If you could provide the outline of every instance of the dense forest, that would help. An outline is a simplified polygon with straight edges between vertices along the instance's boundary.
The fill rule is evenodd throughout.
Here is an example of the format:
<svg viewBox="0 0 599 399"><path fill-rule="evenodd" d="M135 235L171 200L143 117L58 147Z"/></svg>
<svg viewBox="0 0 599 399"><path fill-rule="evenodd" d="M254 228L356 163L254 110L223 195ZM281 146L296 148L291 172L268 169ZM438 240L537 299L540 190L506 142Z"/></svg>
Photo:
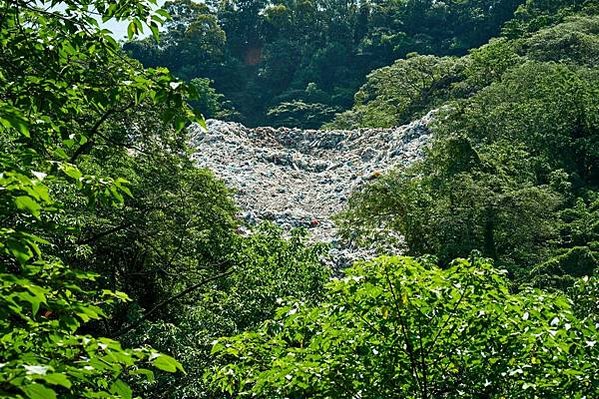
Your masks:
<svg viewBox="0 0 599 399"><path fill-rule="evenodd" d="M599 398L599 110L599 5L595 0L459 1L397 0L275 0L172 1L159 10L153 0L0 0L0 398L365 398ZM210 171L196 167L191 155L189 124L205 125L204 116L249 124L331 129L398 126L433 112L433 140L421 161L374 178L353 194L336 220L343 238L354 246L384 245L387 237L403 236L402 256L381 256L334 271L327 265L328 245L311 242L305 230L286 232L272 224L244 225L231 190ZM128 21L129 42L119 44L99 21Z"/></svg>
<svg viewBox="0 0 599 399"><path fill-rule="evenodd" d="M187 0L166 3L165 8L173 18L165 24L161 41L157 44L152 38L126 43L125 50L148 67L165 66L176 76L198 86L204 94L204 106L215 98L214 106L197 107L208 117L223 117L240 121L247 125L288 125L315 128L332 119L334 114L350 107L355 93L363 83L367 73L412 53L443 55L463 55L470 49L481 45L499 33L501 27L512 15L519 1L513 0L442 2L431 0L389 1L327 0L279 0L271 2L266 0L215 1L197 2Z"/></svg>

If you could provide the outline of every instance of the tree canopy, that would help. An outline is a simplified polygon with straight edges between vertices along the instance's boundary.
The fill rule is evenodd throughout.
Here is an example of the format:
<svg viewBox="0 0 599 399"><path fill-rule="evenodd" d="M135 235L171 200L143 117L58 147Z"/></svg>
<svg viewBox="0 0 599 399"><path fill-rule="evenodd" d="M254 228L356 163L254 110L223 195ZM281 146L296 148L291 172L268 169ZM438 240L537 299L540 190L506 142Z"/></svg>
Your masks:
<svg viewBox="0 0 599 399"><path fill-rule="evenodd" d="M238 113L236 119L249 125L280 124L310 128L331 120L334 113L351 107L354 94L369 71L386 65L413 52L440 55L464 55L467 50L483 44L491 37L498 34L503 23L509 19L520 2L515 0L448 2L422 1L339 1L335 0L275 1L207 1L200 4L188 0L166 3L165 8L174 18L166 24L162 41L158 44L149 38L125 44L126 51L147 66L167 66L176 76L189 81L196 78L207 78L213 81L216 91L222 93ZM320 94L317 99L310 95L308 87L318 88Z"/></svg>
<svg viewBox="0 0 599 399"><path fill-rule="evenodd" d="M123 349L118 341L86 334L82 327L87 321L105 319L107 307L129 299L123 292L100 289L96 284L97 274L71 267L67 260L74 255L68 243L77 236L77 225L66 217L70 210L64 195L79 197L82 206L118 209L131 192L128 182L119 176L91 173L78 165L91 152L119 146L124 149L133 137L123 134L126 125L133 123L132 112L147 104L161 104L163 121L180 130L188 120L197 119L185 105L187 90L164 69L147 70L124 56L119 46L106 31L99 28L94 16L99 15L106 19L131 20L130 31L133 36L145 25L154 30L162 20L161 12L154 13L151 2L114 2L75 0L46 4L17 0L0 1L0 88L0 135L3 149L0 155L0 218L2 222L0 233L0 396L13 398L104 397L130 398L132 394L127 379L154 379L150 367L172 372L183 370L177 361L146 346L135 349Z"/></svg>
<svg viewBox="0 0 599 399"><path fill-rule="evenodd" d="M599 353L594 342L587 339L597 334L595 324L587 318L578 318L573 310L571 301L562 294L548 294L534 289L512 294L504 272L495 269L483 259L455 260L448 269L441 269L425 259L401 258L381 258L371 262L358 264L347 270L344 278L332 281L327 287L326 301L316 307L292 300L276 311L277 317L254 331L218 341L212 350L225 364L207 376L212 383L231 395L277 398L294 397L343 398L359 396L365 398L469 398L490 397L527 398L592 397L597 394L597 364Z"/></svg>
<svg viewBox="0 0 599 399"><path fill-rule="evenodd" d="M39 399L70 398L332 398L593 398L599 396L599 110L599 20L596 2L514 0L445 2L422 0L390 1L285 0L173 1L160 10L154 0L0 0L0 329L0 398ZM347 245L389 248L401 237L405 256L362 260L344 270L331 270L329 245L312 241L305 230L284 231L273 224L248 225L239 217L232 191L209 170L198 168L191 155L189 123L205 127L202 115L259 124L337 128L390 127L432 114L432 140L422 159L410 167L389 171L359 187L336 222ZM129 43L117 43L98 21L127 21Z"/></svg>
<svg viewBox="0 0 599 399"><path fill-rule="evenodd" d="M439 108L433 128L435 139L424 160L411 168L398 170L366 187L351 199L349 209L339 218L349 240L368 240L371 232L381 228L398 231L404 235L410 253L415 255L434 254L445 264L476 249L524 279L534 269L535 281L551 281L556 275L571 274L579 276L593 272L597 265L596 203L597 199L597 142L599 127L596 116L599 82L596 68L589 68L588 60L595 58L597 16L578 16L568 18L562 23L517 40L498 39L451 63L462 66L450 75L441 95L433 95ZM383 84L376 86L376 76L370 75L373 89L370 99L337 119L340 124L350 120L386 122L377 113L397 118L405 91L394 92ZM409 59L376 73L401 74L409 64ZM571 51L564 51L564 37L587 39L572 39ZM431 62L439 68L449 61L432 58ZM407 80L419 83L423 80L414 75ZM396 104L394 109L379 104ZM372 86L367 85L361 90L365 92Z"/></svg>

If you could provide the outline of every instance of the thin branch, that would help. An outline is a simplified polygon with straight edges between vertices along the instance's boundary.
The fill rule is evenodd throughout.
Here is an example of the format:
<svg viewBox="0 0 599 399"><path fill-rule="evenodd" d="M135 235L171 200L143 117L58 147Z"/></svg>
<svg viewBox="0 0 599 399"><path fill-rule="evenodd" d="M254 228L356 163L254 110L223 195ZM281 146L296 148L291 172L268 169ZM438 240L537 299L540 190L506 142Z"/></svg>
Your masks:
<svg viewBox="0 0 599 399"><path fill-rule="evenodd" d="M422 371L423 378L424 392L426 392L426 398L428 395L428 390L429 392L428 383L428 366L426 360L427 355L426 355L422 339L422 334L421 323L418 324L418 329L420 349L420 360Z"/></svg>
<svg viewBox="0 0 599 399"><path fill-rule="evenodd" d="M437 333L434 338L430 347L430 352L428 353L432 352L437 341L437 340L449 322L455 314L456 311L460 304L464 298L466 293L466 288L463 292L462 290L460 297L453 308L450 314L444 322L443 324L437 332ZM452 333L455 327L455 324L453 329L452 327Z"/></svg>
<svg viewBox="0 0 599 399"><path fill-rule="evenodd" d="M390 278L387 270L385 270L385 275L391 292L393 297L396 309L397 315L406 344L406 350L407 350L413 375L419 388L422 393L422 385L418 373L417 369L418 363L416 359L414 354L413 345L410 338L408 334L408 328L402 316L401 310L399 306L399 298L396 293Z"/></svg>
<svg viewBox="0 0 599 399"><path fill-rule="evenodd" d="M140 326L142 322L146 321L150 316L163 307L167 304L176 301L182 297L196 290L204 285L221 278L229 275L233 273L234 269L231 268L225 272L212 276L192 285L184 290L175 295L164 300L155 305L152 309L144 313L142 317L132 324L112 334L114 338L122 335L135 329Z"/></svg>
<svg viewBox="0 0 599 399"><path fill-rule="evenodd" d="M111 116L116 113L124 112L132 108L136 104L132 101L122 108L112 108L105 112L96 122L92 127L89 132L88 141L84 144L79 147L71 157L69 162L74 163L80 155L90 151L94 144L93 140L94 136L98 131L103 123Z"/></svg>
<svg viewBox="0 0 599 399"><path fill-rule="evenodd" d="M114 227L110 229L96 234L90 237L83 239L83 238L75 242L79 245L84 245L89 244L95 241L108 235L110 235L130 227L135 223L129 222Z"/></svg>

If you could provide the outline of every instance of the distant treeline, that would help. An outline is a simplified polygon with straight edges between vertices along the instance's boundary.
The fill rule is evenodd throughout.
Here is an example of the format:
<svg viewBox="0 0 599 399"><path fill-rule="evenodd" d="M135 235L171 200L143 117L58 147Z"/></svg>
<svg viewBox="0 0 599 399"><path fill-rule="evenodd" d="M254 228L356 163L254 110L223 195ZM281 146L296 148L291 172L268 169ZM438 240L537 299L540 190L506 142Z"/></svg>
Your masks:
<svg viewBox="0 0 599 399"><path fill-rule="evenodd" d="M480 46L499 33L503 24L512 17L521 0L476 0L458 1L413 0L401 1L377 0L364 1L354 0L209 0L199 3L189 0L166 2L165 8L173 18L166 23L159 44L152 38L127 43L124 48L147 67L166 66L178 77L195 83L204 99L201 104L196 104L206 116L240 121L248 125L278 125L317 127L332 119L334 114L352 106L357 89L363 84L368 73L410 53L445 55L464 55L469 49Z"/></svg>

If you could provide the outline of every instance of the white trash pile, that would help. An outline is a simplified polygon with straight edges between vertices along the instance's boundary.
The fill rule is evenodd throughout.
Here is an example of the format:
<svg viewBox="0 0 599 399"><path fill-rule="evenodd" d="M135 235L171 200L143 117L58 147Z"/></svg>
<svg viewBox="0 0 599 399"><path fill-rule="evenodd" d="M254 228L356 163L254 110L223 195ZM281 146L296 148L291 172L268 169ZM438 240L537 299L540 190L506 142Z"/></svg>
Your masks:
<svg viewBox="0 0 599 399"><path fill-rule="evenodd" d="M236 192L235 197L242 211L241 218L250 225L265 220L272 221L286 230L297 227L307 227L313 241L331 243L336 256L353 259L361 257L336 238L336 231L331 216L343 209L351 192L366 182L392 168L405 166L422 157L422 153L431 136L429 128L433 115L432 111L424 117L409 124L394 128L382 129L332 130L304 130L293 128L273 128L269 127L247 128L240 124L213 120L207 120L208 131L204 131L197 126L191 126L192 144L196 150L193 156L199 166L210 169Z"/></svg>

